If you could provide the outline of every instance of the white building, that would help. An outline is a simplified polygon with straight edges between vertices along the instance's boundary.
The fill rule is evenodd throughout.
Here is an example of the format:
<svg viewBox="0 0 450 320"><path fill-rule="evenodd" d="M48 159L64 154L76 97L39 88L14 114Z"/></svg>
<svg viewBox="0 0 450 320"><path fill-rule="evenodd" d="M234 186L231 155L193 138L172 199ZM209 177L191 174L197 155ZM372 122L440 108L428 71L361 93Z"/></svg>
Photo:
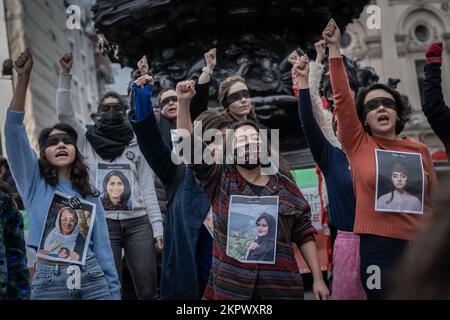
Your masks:
<svg viewBox="0 0 450 320"><path fill-rule="evenodd" d="M57 123L55 99L60 69L59 62L60 57L66 52L73 52L75 59L73 70L73 81L72 94L74 109L81 122L85 124L90 122L90 112L94 111L98 96L97 76L95 60L96 48L95 36L90 25L90 5L92 1L80 1L81 11L80 28L70 30L67 25L68 16L66 10L71 1L57 0L3 0L5 8L6 27L10 51L10 56L13 60L27 47L31 48L34 58L34 66L29 91L27 96L25 124L32 146L37 149L38 134L44 128Z"/></svg>
<svg viewBox="0 0 450 320"><path fill-rule="evenodd" d="M402 79L397 89L408 96L413 108L413 117L411 122L407 127L404 133L425 143L432 153L439 149L444 150L443 146L431 129L421 109L421 97L423 74L423 67L425 63L425 50L435 41L444 41L443 83L444 93L447 103L450 103L450 0L377 0L372 2L380 7L381 29L370 30L367 25L368 18L374 13L365 10L361 17L347 26L343 39L344 48L343 53L359 60L361 67L370 66L374 67L380 77L380 82L387 82L388 78L398 78Z"/></svg>
<svg viewBox="0 0 450 320"><path fill-rule="evenodd" d="M5 148L4 146L3 131L7 108L8 108L10 101L12 97L13 88L12 77L7 75L0 74L0 131L1 129L0 138L0 154L4 152ZM6 28L4 4L4 0L0 0L0 67L1 69L3 64L9 57L9 49ZM2 69L0 72L4 73Z"/></svg>

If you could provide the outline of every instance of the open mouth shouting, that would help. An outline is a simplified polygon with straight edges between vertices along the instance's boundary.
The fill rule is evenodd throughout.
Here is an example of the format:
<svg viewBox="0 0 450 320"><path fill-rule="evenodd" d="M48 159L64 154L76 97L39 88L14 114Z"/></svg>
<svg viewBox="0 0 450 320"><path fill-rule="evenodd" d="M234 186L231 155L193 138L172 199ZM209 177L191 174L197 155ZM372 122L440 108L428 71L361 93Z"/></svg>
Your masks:
<svg viewBox="0 0 450 320"><path fill-rule="evenodd" d="M390 124L389 123L389 121L390 119L388 115L384 114L385 115L379 115L377 118L378 124L382 126Z"/></svg>
<svg viewBox="0 0 450 320"><path fill-rule="evenodd" d="M65 150L61 150L57 152L55 156L56 159L63 158L63 157L66 158L69 156L68 152Z"/></svg>

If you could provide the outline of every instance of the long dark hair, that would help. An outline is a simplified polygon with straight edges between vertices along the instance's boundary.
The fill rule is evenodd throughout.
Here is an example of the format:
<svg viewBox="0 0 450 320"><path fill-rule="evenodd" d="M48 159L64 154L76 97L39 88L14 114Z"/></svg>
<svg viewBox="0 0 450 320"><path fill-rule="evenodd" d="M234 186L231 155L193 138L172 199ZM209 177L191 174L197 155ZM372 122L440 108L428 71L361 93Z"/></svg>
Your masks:
<svg viewBox="0 0 450 320"><path fill-rule="evenodd" d="M124 185L124 192L121 194L120 203L124 204L128 204L127 203L131 195L131 187L129 182L125 175L122 172L115 170L108 172L105 176L103 180L103 188L104 196L110 201L109 195L107 192L107 183L108 185L110 179L114 176L118 177L122 182Z"/></svg>
<svg viewBox="0 0 450 320"><path fill-rule="evenodd" d="M397 91L391 88L384 84L380 83L376 83L366 88L362 89L359 93L356 100L356 105L358 116L365 130L370 134L372 134L370 127L365 125L365 120L364 105L364 101L368 93L372 91L381 89L387 92L392 95L396 103L397 113L397 120L395 130L396 134L398 135L402 132L405 127L406 123L410 120L411 116L411 107L408 100L404 97Z"/></svg>
<svg viewBox="0 0 450 320"><path fill-rule="evenodd" d="M433 208L433 215L423 233L408 250L396 269L394 274L393 293L389 298L411 300L419 299L423 300L434 299L450 299L450 254L450 217L449 213L450 199L448 195L448 191L450 187L450 180L446 180L441 186L441 191L434 201Z"/></svg>
<svg viewBox="0 0 450 320"><path fill-rule="evenodd" d="M285 176L292 181L294 181L294 179L291 173L291 170L290 166L287 162L282 156L283 155L279 154L279 168L278 168L280 173ZM251 120L246 120L242 121L236 122L231 125L229 129L233 130L237 130L239 128L243 126L248 125L253 127L259 132L260 129L266 129L268 128L263 128L259 123ZM268 140L263 142L267 147L267 155L271 156L270 152L272 151L270 137L268 134ZM227 144L232 144L232 141L233 137L228 135L227 140Z"/></svg>
<svg viewBox="0 0 450 320"><path fill-rule="evenodd" d="M59 178L58 171L47 159L45 155L45 144L51 132L56 129L67 133L76 143L78 136L77 132L70 126L64 123L57 123L52 127L43 129L40 134L39 138L40 152L40 156L38 161L41 175L49 185L55 187L58 183ZM75 153L75 158L72 164L71 171L71 175L70 179L75 190L79 192L83 198L90 196L98 197L99 195L98 191L90 185L88 169L76 144L74 145Z"/></svg>
<svg viewBox="0 0 450 320"><path fill-rule="evenodd" d="M265 212L263 212L257 219L255 223L257 225L259 221L263 220L263 219L267 222L268 228L268 233L266 237L273 240L275 239L276 223L276 222L275 218L271 215Z"/></svg>

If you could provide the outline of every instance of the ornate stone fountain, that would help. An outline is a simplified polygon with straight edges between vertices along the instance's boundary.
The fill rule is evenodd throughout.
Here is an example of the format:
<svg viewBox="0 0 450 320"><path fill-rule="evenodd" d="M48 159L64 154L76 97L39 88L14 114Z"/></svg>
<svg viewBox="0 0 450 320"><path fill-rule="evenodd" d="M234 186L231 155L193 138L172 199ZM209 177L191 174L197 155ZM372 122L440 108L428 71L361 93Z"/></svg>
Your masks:
<svg viewBox="0 0 450 320"><path fill-rule="evenodd" d="M369 1L331 0L251 0L247 1L231 0L224 1L214 0L98 0L93 8L95 24L98 33L103 35L102 49L112 60L134 68L137 60L144 54L148 56L152 73L157 80L156 91L168 87L174 87L178 81L198 76L203 65L203 53L215 46L218 50L218 64L214 73L214 78L210 93L211 100L210 107L219 106L216 100L218 84L229 75L241 75L247 80L258 116L261 122L271 128L280 128L280 141L282 151L298 150L306 146L300 126L298 122L296 100L293 96L291 87L290 66L286 58L293 49L301 48L314 58L313 44L319 37L328 20L333 16L342 28L360 14Z"/></svg>

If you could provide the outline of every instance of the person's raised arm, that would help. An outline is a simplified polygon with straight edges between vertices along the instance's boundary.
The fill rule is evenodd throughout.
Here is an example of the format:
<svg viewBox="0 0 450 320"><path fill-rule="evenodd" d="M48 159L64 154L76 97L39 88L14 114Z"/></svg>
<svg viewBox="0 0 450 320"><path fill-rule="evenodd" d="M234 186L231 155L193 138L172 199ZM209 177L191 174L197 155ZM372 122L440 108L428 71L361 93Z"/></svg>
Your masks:
<svg viewBox="0 0 450 320"><path fill-rule="evenodd" d="M139 79L132 83L132 88L134 96L134 107L129 116L129 120L137 139L139 147L146 160L149 165L165 186L169 185L177 171L177 165L172 162L171 151L169 147L162 138L153 109L151 105L151 95L152 87L150 83L140 83ZM137 110L140 110L140 117L137 116Z"/></svg>
<svg viewBox="0 0 450 320"><path fill-rule="evenodd" d="M17 73L17 80L16 85L12 99L8 110L19 112L25 112L25 105L26 95L30 80L32 68L33 68L33 59L32 54L30 49L26 49L26 51L22 52L19 56L14 63L15 69Z"/></svg>
<svg viewBox="0 0 450 320"><path fill-rule="evenodd" d="M56 95L56 105L58 120L69 125L76 130L79 138L78 139L77 144L80 149L82 149L84 141L84 137L86 133L86 129L78 120L73 109L72 101L71 96L71 86L72 76L71 72L73 65L73 53L65 53L59 61L61 66L62 71L59 77L59 82Z"/></svg>
<svg viewBox="0 0 450 320"><path fill-rule="evenodd" d="M28 49L21 53L14 63L15 69L17 73L17 82L7 115L4 131L6 148L9 160L9 165L18 190L25 203L28 203L29 198L34 194L34 188L37 188L36 183L40 176L38 163L36 155L30 145L23 122L24 118L25 103L27 91L30 80L33 63L32 52Z"/></svg>
<svg viewBox="0 0 450 320"><path fill-rule="evenodd" d="M340 51L341 33L334 19L331 19L323 32L322 36L328 45L329 51L329 62L330 76L334 97L335 109L338 125L338 133L339 139L346 153L349 155L355 152L361 144L364 138L365 132L356 112L355 102L351 92L347 74Z"/></svg>
<svg viewBox="0 0 450 320"><path fill-rule="evenodd" d="M310 95L309 86L309 60L306 54L299 59L297 64L293 68L293 74L297 75L299 90L298 111L301 124L309 145L312 154L316 163L320 163L325 145L327 142L313 115Z"/></svg>
<svg viewBox="0 0 450 320"><path fill-rule="evenodd" d="M323 109L322 100L320 91L322 78L324 71L324 67L322 62L325 52L326 42L322 39L315 43L316 55L316 61L310 64L310 68L309 83L311 100L314 116L325 137L330 144L341 149L341 145L334 132L332 125L332 115L330 111Z"/></svg>
<svg viewBox="0 0 450 320"><path fill-rule="evenodd" d="M432 128L441 140L445 143L447 149L450 142L450 109L446 104L444 100L442 88L441 65L442 67L442 42L432 44L425 54L427 63L424 68L423 94L424 102L422 106L422 109L428 120ZM448 154L450 150L446 150Z"/></svg>
<svg viewBox="0 0 450 320"><path fill-rule="evenodd" d="M208 106L209 100L209 89L210 85L211 75L217 63L217 51L215 47L204 54L206 65L202 70L202 72L195 87L196 94L192 99L190 108L191 112L191 120L194 121L202 112L206 111Z"/></svg>
<svg viewBox="0 0 450 320"><path fill-rule="evenodd" d="M177 142L174 144L178 154L183 153L184 160L193 171L199 186L208 196L211 200L215 197L220 182L221 166L215 163L209 164L205 163L203 157L204 149L208 147L203 143L202 137L196 135L197 133L193 126L190 115L190 103L192 98L195 94L194 81L186 81L177 84L176 90L179 102L177 118ZM200 161L196 160L200 157Z"/></svg>
<svg viewBox="0 0 450 320"><path fill-rule="evenodd" d="M192 81L186 81L178 83L176 89L177 96L179 105L177 115L177 130L183 130L190 134L191 134L193 130L193 126L191 118L190 106L192 98L196 95L195 86L195 82L191 80Z"/></svg>

